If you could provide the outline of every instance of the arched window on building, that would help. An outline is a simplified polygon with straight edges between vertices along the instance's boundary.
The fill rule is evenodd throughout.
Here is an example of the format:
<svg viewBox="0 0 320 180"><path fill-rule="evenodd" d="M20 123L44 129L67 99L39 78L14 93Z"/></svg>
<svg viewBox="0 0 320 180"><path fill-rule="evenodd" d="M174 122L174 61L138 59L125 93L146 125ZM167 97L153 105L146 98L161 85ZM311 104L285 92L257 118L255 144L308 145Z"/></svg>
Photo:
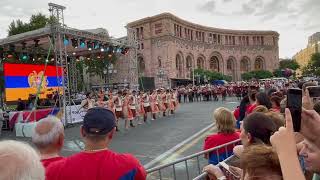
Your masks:
<svg viewBox="0 0 320 180"><path fill-rule="evenodd" d="M210 70L219 72L220 71L219 66L219 61L217 57L215 56L214 56L210 58L210 65L209 63Z"/></svg>
<svg viewBox="0 0 320 180"><path fill-rule="evenodd" d="M192 67L192 60L191 56L187 56L186 61L186 68L189 69Z"/></svg>
<svg viewBox="0 0 320 180"><path fill-rule="evenodd" d="M183 62L182 58L180 54L177 54L176 57L176 69L178 72L177 71L177 76L178 78L183 77Z"/></svg>
<svg viewBox="0 0 320 180"><path fill-rule="evenodd" d="M261 57L259 57L257 58L256 59L254 64L255 70L263 70L264 68L264 62L262 58Z"/></svg>
<svg viewBox="0 0 320 180"><path fill-rule="evenodd" d="M240 62L240 71L243 72L248 72L249 70L249 60L247 58L243 58Z"/></svg>
<svg viewBox="0 0 320 180"><path fill-rule="evenodd" d="M200 69L204 69L204 61L203 57L199 57L197 60L197 68Z"/></svg>

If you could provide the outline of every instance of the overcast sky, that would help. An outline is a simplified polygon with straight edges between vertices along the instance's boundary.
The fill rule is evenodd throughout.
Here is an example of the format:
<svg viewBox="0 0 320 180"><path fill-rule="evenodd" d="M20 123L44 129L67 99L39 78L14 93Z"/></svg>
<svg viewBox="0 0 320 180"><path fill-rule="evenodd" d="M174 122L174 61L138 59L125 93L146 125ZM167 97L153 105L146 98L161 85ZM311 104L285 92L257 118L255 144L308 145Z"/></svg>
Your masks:
<svg viewBox="0 0 320 180"><path fill-rule="evenodd" d="M274 30L280 32L280 57L291 57L298 51L306 46L307 42L307 37L315 32L320 31L320 0L86 0L52 0L52 2L66 6L65 17L65 21L68 26L83 29L91 29L99 27L106 28L111 36L118 37L126 35L125 25L130 22L144 17L151 16L164 12L170 12L183 19L203 25L220 28L259 30ZM7 37L7 28L10 22L15 19L20 19L27 21L33 13L41 12L48 15L48 0L0 0L0 38Z"/></svg>

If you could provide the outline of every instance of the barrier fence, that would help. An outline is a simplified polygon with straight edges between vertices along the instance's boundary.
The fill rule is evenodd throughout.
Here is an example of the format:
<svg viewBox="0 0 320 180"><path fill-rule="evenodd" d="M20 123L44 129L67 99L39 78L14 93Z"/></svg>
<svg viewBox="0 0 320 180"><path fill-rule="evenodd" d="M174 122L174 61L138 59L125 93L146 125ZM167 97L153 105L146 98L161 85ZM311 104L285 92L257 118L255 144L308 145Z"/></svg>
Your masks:
<svg viewBox="0 0 320 180"><path fill-rule="evenodd" d="M155 179L159 180L168 179L173 179L175 180L180 179L184 179L191 180L194 176L197 180L205 178L207 175L206 173L202 173L202 170L203 166L208 164L208 160L204 159L204 155L208 153L213 154L211 153L215 153L217 156L218 163L226 159L220 159L221 151L223 149L226 156L224 157L230 157L232 154L228 152L228 147L233 146L240 144L240 139L221 145L215 147L210 149L193 154L177 160L166 164L160 165L156 167L148 169L147 171L148 175L148 179ZM181 169L182 166L178 165L182 163L184 164L185 169ZM196 167L193 167L194 163L193 164L195 158L196 160ZM171 168L171 171L167 170L167 168ZM192 165L190 170L189 164L190 165ZM204 162L206 163L200 163L202 162L200 161ZM183 178L180 177L185 177Z"/></svg>

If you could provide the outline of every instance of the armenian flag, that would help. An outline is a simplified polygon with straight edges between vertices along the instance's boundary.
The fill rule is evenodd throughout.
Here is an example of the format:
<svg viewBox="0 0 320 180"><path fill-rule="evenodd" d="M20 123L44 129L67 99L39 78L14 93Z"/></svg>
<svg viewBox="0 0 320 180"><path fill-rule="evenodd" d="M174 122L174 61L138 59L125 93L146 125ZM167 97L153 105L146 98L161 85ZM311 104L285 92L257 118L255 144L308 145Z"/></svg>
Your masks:
<svg viewBox="0 0 320 180"><path fill-rule="evenodd" d="M22 64L18 64L4 63L4 71L5 91L6 101L16 101L19 97L23 100L27 100L30 94L33 95L37 94L38 88L41 84L40 94L40 98L46 98L47 94L51 94L55 91L59 91L59 89L62 85L62 73L63 69L62 67L50 66L45 67L45 65Z"/></svg>

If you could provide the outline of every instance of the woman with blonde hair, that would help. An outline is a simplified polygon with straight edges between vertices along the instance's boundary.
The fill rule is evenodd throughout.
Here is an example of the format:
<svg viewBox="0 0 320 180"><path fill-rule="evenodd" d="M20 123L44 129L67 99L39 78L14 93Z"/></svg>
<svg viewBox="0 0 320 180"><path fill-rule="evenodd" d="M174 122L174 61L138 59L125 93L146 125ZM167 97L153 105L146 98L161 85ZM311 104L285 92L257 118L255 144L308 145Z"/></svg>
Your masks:
<svg viewBox="0 0 320 180"><path fill-rule="evenodd" d="M262 105L258 105L258 106L254 108L253 112L260 112L265 113L269 112L268 108Z"/></svg>
<svg viewBox="0 0 320 180"><path fill-rule="evenodd" d="M222 107L216 109L213 113L213 122L214 120L218 131L218 132L214 134L207 136L205 140L203 149L205 150L210 149L223 144L234 141L238 139L239 139L240 135L237 131L236 133L235 125L236 121L232 113L229 109ZM209 159L209 163L212 164L217 164L218 162L223 160L232 155L232 150L234 146L234 144L227 146L227 148L223 148L218 150L218 154L215 150L211 153L205 154L205 158Z"/></svg>

